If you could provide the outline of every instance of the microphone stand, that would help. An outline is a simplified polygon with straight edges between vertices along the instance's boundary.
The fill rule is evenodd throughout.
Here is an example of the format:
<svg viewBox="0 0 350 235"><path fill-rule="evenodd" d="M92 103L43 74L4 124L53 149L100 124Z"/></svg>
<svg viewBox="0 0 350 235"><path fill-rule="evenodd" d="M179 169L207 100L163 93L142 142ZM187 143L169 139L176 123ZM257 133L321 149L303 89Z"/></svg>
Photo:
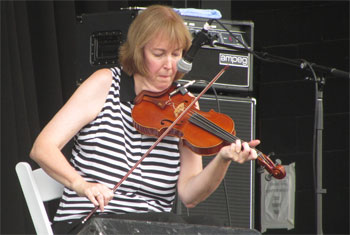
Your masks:
<svg viewBox="0 0 350 235"><path fill-rule="evenodd" d="M305 60L295 60L283 57L272 55L265 52L257 52L252 50L247 47L244 48L231 45L214 42L214 46L218 46L239 51L247 52L264 61L271 62L281 63L298 67L302 69L306 69L312 72L314 78L305 78L308 80L314 80L316 87L315 113L314 134L314 145L313 147L314 161L316 157L316 186L315 190L316 196L316 224L317 234L323 234L322 221L322 196L326 193L326 189L322 189L322 145L323 123L323 119L324 115L323 110L323 92L325 85L325 77L317 77L315 71L318 71L324 74L328 74L332 75L336 77L350 79L350 73L334 68L318 65L314 63L310 63ZM315 162L314 165L315 168Z"/></svg>

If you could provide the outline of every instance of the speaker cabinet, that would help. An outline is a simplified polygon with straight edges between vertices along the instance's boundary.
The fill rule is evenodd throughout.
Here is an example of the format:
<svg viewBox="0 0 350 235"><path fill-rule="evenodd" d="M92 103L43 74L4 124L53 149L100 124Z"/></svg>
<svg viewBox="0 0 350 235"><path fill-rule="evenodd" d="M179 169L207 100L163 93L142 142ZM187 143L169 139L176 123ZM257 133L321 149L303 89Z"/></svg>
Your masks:
<svg viewBox="0 0 350 235"><path fill-rule="evenodd" d="M118 51L121 44L126 40L128 29L132 21L137 15L138 11L134 10L127 10L123 11L117 11L83 14L77 17L77 40L76 44L77 50L77 83L80 83L97 70L103 68L107 68L115 66L118 62Z"/></svg>
<svg viewBox="0 0 350 235"><path fill-rule="evenodd" d="M181 207L177 206L177 214L200 215L213 215L225 222L226 225L244 228L253 228L254 224L254 197L255 165L255 161L250 161L243 164L231 163L224 180L214 193L203 202L191 209L187 209L182 205ZM203 95L199 101L201 111L208 111L211 109L218 111L217 100L221 109L220 112L228 115L234 120L235 124L236 136L243 140L248 141L255 138L255 118L256 102L254 98L243 98L220 96L216 100L215 96L207 95ZM206 166L212 160L213 156L207 156L203 158L203 166Z"/></svg>

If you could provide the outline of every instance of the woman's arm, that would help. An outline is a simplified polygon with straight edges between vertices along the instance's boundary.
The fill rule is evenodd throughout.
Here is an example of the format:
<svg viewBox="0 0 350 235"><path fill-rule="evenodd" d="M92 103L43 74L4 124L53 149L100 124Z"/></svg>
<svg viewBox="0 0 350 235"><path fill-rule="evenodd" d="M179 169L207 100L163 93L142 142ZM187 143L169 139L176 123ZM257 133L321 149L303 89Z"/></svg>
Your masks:
<svg viewBox="0 0 350 235"><path fill-rule="evenodd" d="M29 156L38 163L49 175L69 188L75 191L81 196L86 196L96 205L100 205L102 211L104 204L105 206L112 197L112 191L103 185L88 183L79 175L66 159L61 150L76 133L83 127L94 119L102 109L110 87L112 82L112 72L107 69L102 69L93 74L83 83L79 87L67 102L44 128L35 141ZM102 196L97 197L98 193Z"/></svg>
<svg viewBox="0 0 350 235"><path fill-rule="evenodd" d="M223 147L213 160L203 169L202 166L202 157L192 152L186 147L180 145L181 159L181 169L178 182L178 192L180 198L186 207L190 208L194 207L199 203L204 200L217 189L225 175L230 164L233 161L240 163L244 163L246 161L256 159L257 157L256 151L249 147L254 147L260 143L260 140L255 140L248 143L242 143L239 141L228 146Z"/></svg>

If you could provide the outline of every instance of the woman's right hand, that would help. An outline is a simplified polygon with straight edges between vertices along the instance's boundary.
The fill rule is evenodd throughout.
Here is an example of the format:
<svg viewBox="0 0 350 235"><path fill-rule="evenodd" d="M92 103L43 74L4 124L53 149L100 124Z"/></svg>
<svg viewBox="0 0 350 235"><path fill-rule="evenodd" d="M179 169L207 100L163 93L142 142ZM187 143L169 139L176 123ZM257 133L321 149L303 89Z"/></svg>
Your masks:
<svg viewBox="0 0 350 235"><path fill-rule="evenodd" d="M95 206L99 206L99 208L103 213L105 207L113 197L113 191L106 186L102 184L96 183L91 183L81 179L80 181L75 183L72 187L73 190L76 191L79 196L84 196L88 198Z"/></svg>
<svg viewBox="0 0 350 235"><path fill-rule="evenodd" d="M112 199L113 195L112 190L105 186L100 184L86 182L68 161L61 151L64 146L85 126L93 120L94 120L101 110L104 104L113 80L112 71L108 69L100 69L93 74L81 84L67 102L50 121L41 132L34 143L30 153L30 157L39 164L41 168L53 178L62 184L77 192L78 195L87 197L95 206L99 206L102 212L104 207Z"/></svg>

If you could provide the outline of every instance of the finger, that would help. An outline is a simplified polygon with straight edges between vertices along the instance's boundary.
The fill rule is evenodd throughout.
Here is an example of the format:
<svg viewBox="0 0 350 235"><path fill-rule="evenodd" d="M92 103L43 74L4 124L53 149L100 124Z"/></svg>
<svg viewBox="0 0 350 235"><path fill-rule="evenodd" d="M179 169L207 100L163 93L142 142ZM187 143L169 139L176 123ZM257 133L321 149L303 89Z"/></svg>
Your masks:
<svg viewBox="0 0 350 235"><path fill-rule="evenodd" d="M102 194L98 194L96 197L97 200L101 211L103 212L104 210L105 203L104 196Z"/></svg>
<svg viewBox="0 0 350 235"><path fill-rule="evenodd" d="M114 195L112 190L108 190L107 195L105 198L105 207L109 202L110 201L111 201Z"/></svg>
<svg viewBox="0 0 350 235"><path fill-rule="evenodd" d="M103 197L104 197L103 203L104 201L104 206L108 205L108 204L111 199L110 194L111 193L108 192L104 193Z"/></svg>
<svg viewBox="0 0 350 235"><path fill-rule="evenodd" d="M251 150L248 143L247 142L243 142L241 145L241 151L238 155L237 160L237 162L242 164L243 163L249 159L250 150Z"/></svg>
<svg viewBox="0 0 350 235"><path fill-rule="evenodd" d="M113 196L114 196L113 191L107 188L106 188L102 191L101 196L103 196L103 204L104 206L108 205L109 201L112 200Z"/></svg>
<svg viewBox="0 0 350 235"><path fill-rule="evenodd" d="M260 144L260 140L256 139L257 140L252 140L249 142L249 146L251 147L255 147Z"/></svg>
<svg viewBox="0 0 350 235"><path fill-rule="evenodd" d="M90 193L88 194L88 198L95 206L99 206L99 201L98 203L96 196L97 198L96 194Z"/></svg>
<svg viewBox="0 0 350 235"><path fill-rule="evenodd" d="M248 154L250 151L251 150L248 143L247 142L243 142L242 145L242 152L244 152L244 154Z"/></svg>
<svg viewBox="0 0 350 235"><path fill-rule="evenodd" d="M235 145L235 151L238 155L241 151L242 147L241 140L239 139L237 139Z"/></svg>
<svg viewBox="0 0 350 235"><path fill-rule="evenodd" d="M255 149L251 149L250 153L251 159L252 160L258 159L257 158L257 153Z"/></svg>

